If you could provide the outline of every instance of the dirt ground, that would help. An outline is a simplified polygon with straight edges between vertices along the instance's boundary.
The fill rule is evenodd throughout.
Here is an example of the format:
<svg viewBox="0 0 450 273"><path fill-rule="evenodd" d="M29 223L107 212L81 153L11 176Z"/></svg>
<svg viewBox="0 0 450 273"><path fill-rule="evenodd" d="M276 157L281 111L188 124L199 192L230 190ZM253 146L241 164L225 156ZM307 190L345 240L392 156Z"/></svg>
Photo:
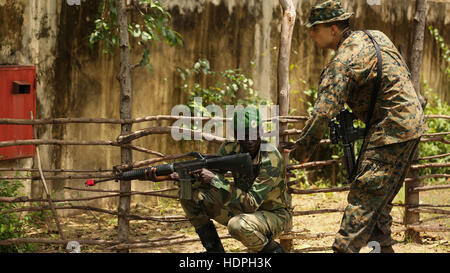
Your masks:
<svg viewBox="0 0 450 273"><path fill-rule="evenodd" d="M117 217L95 212L88 212L74 217L62 219L62 225L67 237L72 239L117 240ZM130 239L135 240L143 240L184 235L182 239L197 238L193 228L188 222L169 223L139 220L130 222ZM397 253L450 253L450 232L421 232L422 244L414 243L404 237L404 232L397 232L392 235L397 242L393 247ZM306 234L323 233L333 233L338 230L342 213L332 213L294 217L294 230L300 230ZM293 201L295 211L332 208L345 208L347 192L342 193L323 193L307 195L293 195ZM140 204L132 207L132 213L145 216L166 215L183 215L183 211L176 200L161 199L158 206L150 208ZM328 236L322 238L306 239L295 239L292 252L319 252L330 253L334 237ZM159 247L130 249L131 253L188 253L204 251L200 241L186 243L180 243ZM421 204L450 204L450 190L421 192ZM58 234L49 232L46 224L42 223L41 227L27 233L27 237L38 238L58 238ZM231 238L222 240L227 252L247 252L246 248L239 242ZM37 253L59 253L64 252L64 247L60 245L37 245ZM114 252L103 247L88 245L81 245L81 253L103 253ZM392 230L401 229L401 221L403 213L403 208L395 207L392 212L394 223ZM450 228L450 218L429 221L425 224L439 227ZM219 235L227 235L227 229L223 226L217 224ZM438 216L431 214L421 214L421 220ZM366 247L361 250L362 253L369 253L369 249ZM401 192L393 203L397 203L401 198Z"/></svg>

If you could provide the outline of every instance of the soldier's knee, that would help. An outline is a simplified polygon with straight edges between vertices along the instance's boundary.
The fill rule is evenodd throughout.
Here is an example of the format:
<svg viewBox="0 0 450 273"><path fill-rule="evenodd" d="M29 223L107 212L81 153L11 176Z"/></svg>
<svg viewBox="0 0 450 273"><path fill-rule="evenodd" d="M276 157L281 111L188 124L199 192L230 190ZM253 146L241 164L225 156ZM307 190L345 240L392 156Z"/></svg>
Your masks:
<svg viewBox="0 0 450 273"><path fill-rule="evenodd" d="M239 214L238 216L232 217L229 221L227 225L227 229L228 229L230 235L236 238L240 238L243 233L249 233L251 228L249 226L245 220Z"/></svg>

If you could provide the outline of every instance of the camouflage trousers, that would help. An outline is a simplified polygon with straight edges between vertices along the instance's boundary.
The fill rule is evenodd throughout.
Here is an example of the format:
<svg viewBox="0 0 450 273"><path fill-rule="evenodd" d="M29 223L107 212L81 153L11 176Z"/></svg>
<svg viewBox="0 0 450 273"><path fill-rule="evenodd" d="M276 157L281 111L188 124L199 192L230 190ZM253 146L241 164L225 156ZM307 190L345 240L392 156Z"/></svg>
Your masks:
<svg viewBox="0 0 450 273"><path fill-rule="evenodd" d="M401 188L410 166L415 152L418 146L419 140L415 139L410 141L388 145L367 150L363 153L356 177L351 184L348 199L348 205L345 209L340 228L336 236L332 247L335 252L359 252L361 248L371 241L375 241L379 242L381 246L389 246L393 244L391 233L392 218L390 214L393 207L391 203Z"/></svg>
<svg viewBox="0 0 450 273"><path fill-rule="evenodd" d="M251 252L257 252L262 250L269 241L278 237L292 221L290 212L284 209L279 209L275 211L269 211L261 210L251 213L245 213L237 208L230 206L228 202L230 195L227 191L210 187L201 187L193 190L192 200L181 200L182 207L187 217L194 227L198 228L208 223L212 219L225 226L226 226L231 236L242 243Z"/></svg>

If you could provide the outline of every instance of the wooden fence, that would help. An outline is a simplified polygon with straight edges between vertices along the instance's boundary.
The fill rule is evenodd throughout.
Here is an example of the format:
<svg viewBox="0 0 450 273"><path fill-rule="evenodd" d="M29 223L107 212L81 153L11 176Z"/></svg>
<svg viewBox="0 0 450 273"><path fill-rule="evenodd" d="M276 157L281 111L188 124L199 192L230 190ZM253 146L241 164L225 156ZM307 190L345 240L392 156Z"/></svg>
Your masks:
<svg viewBox="0 0 450 273"><path fill-rule="evenodd" d="M142 167L159 162L183 158L183 155L167 155L141 147L130 144L131 141L141 137L158 134L170 134L172 127L150 127L125 136L120 136L114 141L88 141L45 139L21 140L6 141L0 142L0 147L20 145L36 145L36 161L39 168L0 168L0 172L9 171L29 171L40 175L25 178L25 180L41 180L47 196L46 200L27 197L0 197L0 202L14 203L37 202L47 202L48 206L32 207L24 207L2 211L3 214L26 211L36 211L51 210L56 224L59 230L60 239L26 238L15 238L0 241L0 245L6 245L24 243L66 244L70 241L77 241L83 245L98 245L107 250L117 251L127 249L150 248L193 242L199 238L186 238L182 235L163 238L143 240L130 240L125 242L76 238L66 238L56 212L62 209L70 209L94 211L119 216L119 211L112 211L96 207L67 204L68 202L85 201L107 198L136 195L157 196L164 198L178 199L178 196L170 195L164 192L176 190L173 188L141 192L136 191L126 192L107 190L65 187L66 190L96 192L103 194L93 197L89 197L66 199L51 199L46 180L105 178L112 177L112 169L90 170L84 170L42 169L39 151L39 145L85 145L126 147L155 157L142 161L120 166L123 170ZM47 119L38 120L0 119L0 124L19 125L33 125L35 133L37 125L62 125L71 123L126 124L165 120L175 121L181 117L161 115L134 119L120 120L113 119L69 118ZM445 215L428 219L430 220L445 218L449 217L450 211L442 208L450 207L450 204L419 204L418 199L416 203L392 204L396 206L401 206L405 208L405 219L410 214L429 213ZM423 176L405 178L405 200L415 200L408 197L423 191L449 189L450 185L407 187L407 184L431 178L450 178L450 174L434 174ZM290 171L301 169L312 169L341 164L340 160L325 160L287 166L288 179L296 176ZM437 227L420 223L408 223L404 222L403 228L393 232L413 231L418 233L426 231L435 232L449 232L449 228ZM292 230L280 236L283 240L306 239L312 239L336 235L332 232L311 234L301 230ZM291 188L300 181L295 180L287 182L291 194L310 194L348 191L350 187L327 188L302 190ZM173 222L188 221L183 215L175 216L144 216L132 214L126 214L129 220L144 220L162 222ZM450 162L438 163L418 163L427 160L446 157L450 154L442 154L418 159L411 167L412 171L427 168L433 168L450 167ZM450 142L444 138L449 132L425 134L420 142L438 141L446 144ZM293 211L294 216L342 212L342 209L320 209L307 211ZM308 118L303 116L282 116L276 118L283 124L303 122ZM301 132L295 129L288 129L281 131L280 136L296 135ZM295 251L302 252L328 250L332 248L308 248ZM450 116L436 115L429 115L426 119L450 119ZM1 180L24 180L24 177L12 176L3 176ZM208 135L202 133L203 137L208 136L214 142L223 142L225 139ZM324 138L320 145L330 145L330 141ZM210 120L210 118L194 117L190 119ZM64 206L54 206L55 202L66 203ZM224 240L232 237L228 235L220 237ZM58 173L58 175L49 175L45 173Z"/></svg>

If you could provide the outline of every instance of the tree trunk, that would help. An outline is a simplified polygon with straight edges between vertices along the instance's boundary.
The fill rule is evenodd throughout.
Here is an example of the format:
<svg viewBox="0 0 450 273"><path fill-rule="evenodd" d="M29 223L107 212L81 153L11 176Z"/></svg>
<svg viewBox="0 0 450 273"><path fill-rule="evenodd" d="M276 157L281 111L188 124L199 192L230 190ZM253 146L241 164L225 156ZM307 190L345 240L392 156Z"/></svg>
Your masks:
<svg viewBox="0 0 450 273"><path fill-rule="evenodd" d="M289 116L289 75L290 55L293 31L296 17L296 10L293 4L292 0L280 0L284 13L282 21L280 46L278 64L278 94L279 116ZM280 242L283 247L286 251L291 251L293 244L293 239L281 239ZM284 161L287 167L289 161L289 154L284 152L279 148L283 156ZM287 123L281 123L280 128L280 132L287 130ZM288 136L286 135L282 137L281 143L288 142ZM292 225L285 231L288 232L292 229Z"/></svg>
<svg viewBox="0 0 450 273"><path fill-rule="evenodd" d="M120 83L121 94L120 97L120 119L131 119L132 92L131 81L130 56L128 26L128 21L127 8L124 0L116 0L116 5L118 18L119 32L120 56L120 71L117 78ZM131 195L121 196L119 200L118 213L118 240L122 242L129 240L129 219L125 214L129 214ZM121 164L130 164L132 161L132 149L121 147ZM127 193L131 193L131 182L120 180L120 190L121 194ZM121 135L131 134L131 130L132 124L121 124ZM129 252L125 249L123 250L118 250L118 252Z"/></svg>
<svg viewBox="0 0 450 273"><path fill-rule="evenodd" d="M413 43L410 62L411 74L411 80L421 103L422 107L425 108L426 104L426 98L421 95L420 90L421 71L422 63L423 52L424 42L424 33L426 21L427 0L416 0L416 10L414 18L414 32Z"/></svg>
<svg viewBox="0 0 450 273"><path fill-rule="evenodd" d="M415 89L415 91L420 100L423 110L426 106L426 100L420 93L420 88L421 70L424 39L424 33L426 18L427 0L416 0L416 12L414 18L414 37L410 63L411 69L411 80ZM411 205L415 204L419 204L420 197L419 196L419 192L413 190L421 185L420 179L415 179L405 185L405 204ZM416 224L420 219L420 212L413 212L405 209L405 215L404 222L405 226ZM410 240L417 243L421 243L420 233L407 227L405 234L405 239ZM415 178L419 177L419 169L410 169L409 174L410 177ZM418 159L419 148L414 152L413 163Z"/></svg>

